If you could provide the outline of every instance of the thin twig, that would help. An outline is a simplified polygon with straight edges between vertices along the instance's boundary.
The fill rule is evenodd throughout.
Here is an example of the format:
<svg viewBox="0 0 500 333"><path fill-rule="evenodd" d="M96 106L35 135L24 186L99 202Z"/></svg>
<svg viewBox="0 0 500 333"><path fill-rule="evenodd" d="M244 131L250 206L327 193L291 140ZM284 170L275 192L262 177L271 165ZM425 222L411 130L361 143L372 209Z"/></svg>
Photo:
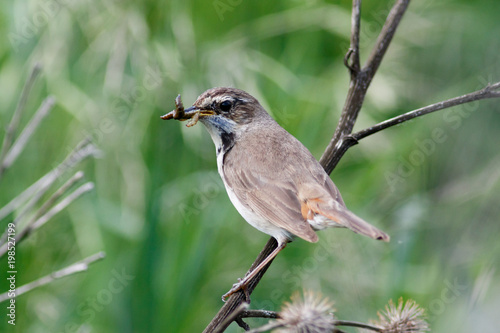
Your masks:
<svg viewBox="0 0 500 333"><path fill-rule="evenodd" d="M98 156L102 153L92 144L88 138L81 141L68 155L62 162L49 172L42 177L3 207L0 210L0 220L3 219L26 202L30 198L43 188L47 189L61 176L69 169L70 169L83 160L90 156Z"/></svg>
<svg viewBox="0 0 500 333"><path fill-rule="evenodd" d="M257 310L251 309L253 310L247 310L243 311L240 315L241 318L269 318L274 319L279 318L279 313L275 311L265 310Z"/></svg>
<svg viewBox="0 0 500 333"><path fill-rule="evenodd" d="M46 213L46 212L60 196L66 192L72 185L78 181L83 178L84 174L80 170L75 175L68 180L59 190L57 190L45 204L40 207L34 217L25 225L24 230L19 231L18 236L20 239L24 237L23 233L26 233L28 228L41 216ZM39 191L35 193L35 194L28 204L23 209L19 215L15 218L13 222L16 227L22 219L31 212L32 208L36 205L49 188L52 183L47 181ZM7 237L6 231L0 240L0 246L6 241Z"/></svg>
<svg viewBox="0 0 500 333"><path fill-rule="evenodd" d="M14 143L6 154L2 164L0 168L5 171L12 165L24 148L32 135L38 127L43 119L47 116L53 107L55 103L55 98L51 97L47 97L33 116L22 132L18 138Z"/></svg>
<svg viewBox="0 0 500 333"><path fill-rule="evenodd" d="M344 59L344 64L349 68L352 78L359 72L360 68L360 58L359 54L360 52L359 48L360 36L361 7L361 0L353 0L352 8L351 25L351 32L350 47Z"/></svg>
<svg viewBox="0 0 500 333"><path fill-rule="evenodd" d="M268 318L275 319L280 317L278 312L266 310L246 310L242 311L239 317L244 318ZM346 326L362 328L369 329L377 332L381 332L384 330L375 326L363 323L353 321L339 320L335 320L334 323L335 326ZM255 331L250 331L253 332Z"/></svg>
<svg viewBox="0 0 500 333"><path fill-rule="evenodd" d="M94 188L94 183L88 182L79 187L73 192L66 197L46 213L36 220L30 228L29 232L40 228L54 216L58 213L66 208L70 204L77 199L82 195L90 191Z"/></svg>
<svg viewBox="0 0 500 333"><path fill-rule="evenodd" d="M402 18L408 7L410 0L397 0L390 12L380 33L368 59L364 69L367 73L370 80L371 81L382 61Z"/></svg>
<svg viewBox="0 0 500 333"><path fill-rule="evenodd" d="M31 229L36 221L48 211L60 197L68 191L73 185L84 177L84 173L81 171L79 171L64 184L39 208L35 214L25 226L17 233L16 242L20 242L26 235ZM33 201L39 202L36 200L32 200L29 205L30 207L24 210L14 222L15 226L19 224L18 218L25 215L27 210L32 208L31 205ZM36 195L37 199L41 192L45 193L45 191L40 191Z"/></svg>
<svg viewBox="0 0 500 333"><path fill-rule="evenodd" d="M249 331L250 330L250 326L245 322L243 320L241 317L237 317L237 318L233 320L242 328L246 331Z"/></svg>
<svg viewBox="0 0 500 333"><path fill-rule="evenodd" d="M284 327L284 324L280 322L276 321L272 321L260 327L251 330L247 332L250 333L260 333L269 331L279 328Z"/></svg>
<svg viewBox="0 0 500 333"><path fill-rule="evenodd" d="M94 188L94 184L91 182L87 182L79 187L73 192L66 197L60 202L44 214L31 224L26 227L19 232L15 237L16 245L24 239L25 239L28 234L40 228L54 216L58 213L64 209L71 203L77 199L83 194L88 192ZM0 246L0 258L7 252L8 247L8 243L5 243Z"/></svg>
<svg viewBox="0 0 500 333"><path fill-rule="evenodd" d="M68 180L39 208L32 220L32 223L27 223L30 225L47 212L51 206L53 206L56 201L63 195L76 183L81 180L84 176L84 172L78 171Z"/></svg>
<svg viewBox="0 0 500 333"><path fill-rule="evenodd" d="M392 118L357 132L344 136L340 142L340 146L336 151L340 159L349 148L357 144L359 140L360 140L385 129L397 125L415 118L448 108L455 106L485 99L496 98L500 98L500 82L488 85L484 88L471 93L460 96L443 101L414 110Z"/></svg>
<svg viewBox="0 0 500 333"><path fill-rule="evenodd" d="M21 118L23 112L32 87L37 77L41 71L41 65L38 63L36 63L33 68L29 76L26 81L22 91L21 96L5 134L0 155L0 179L1 179L5 170L3 167L5 157L12 144L12 142L20 122Z"/></svg>
<svg viewBox="0 0 500 333"><path fill-rule="evenodd" d="M496 90L500 88L500 82L494 83L496 84L489 85L484 88L471 93L460 96L443 101L414 110L390 119L384 121L380 123L350 135L356 140L360 140L368 136L388 128L410 120L417 117L455 106L475 101L492 98L500 98L500 91Z"/></svg>
<svg viewBox="0 0 500 333"><path fill-rule="evenodd" d="M378 332L382 332L385 331L381 328L371 325L363 323L351 321L339 320L335 320L334 323L335 326L345 326L361 328L372 330Z"/></svg>
<svg viewBox="0 0 500 333"><path fill-rule="evenodd" d="M105 257L105 252L99 252L82 260L64 268L58 271L51 273L50 274L32 282L15 289L15 298L34 289L43 286L52 282L55 280L87 270L90 264L102 259ZM7 300L12 298L8 295L10 291L0 294L0 303Z"/></svg>
<svg viewBox="0 0 500 333"><path fill-rule="evenodd" d="M30 201L13 222L16 225L25 215L29 213L34 206L48 190L53 183L69 169L76 165L76 164L90 156L98 156L101 152L91 143L89 137L80 142L66 158L60 164L29 187L6 205L0 209L0 220L1 220L23 204L31 197ZM0 239L0 245L5 244L7 237L7 229Z"/></svg>

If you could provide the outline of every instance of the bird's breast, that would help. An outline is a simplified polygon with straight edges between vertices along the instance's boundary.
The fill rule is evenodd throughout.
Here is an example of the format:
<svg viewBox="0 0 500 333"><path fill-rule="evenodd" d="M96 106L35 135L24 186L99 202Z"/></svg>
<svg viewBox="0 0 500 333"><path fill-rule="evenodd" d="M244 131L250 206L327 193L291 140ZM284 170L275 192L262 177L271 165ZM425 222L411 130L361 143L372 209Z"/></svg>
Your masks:
<svg viewBox="0 0 500 333"><path fill-rule="evenodd" d="M226 191L231 202L239 213L246 221L248 223L258 230L267 234L275 238L278 242L282 242L292 239L292 235L284 229L276 226L270 222L264 217L254 212L244 201L245 194L236 195L236 194L232 188L228 184L224 172L224 158L226 153L222 152L217 155L218 171L224 184Z"/></svg>

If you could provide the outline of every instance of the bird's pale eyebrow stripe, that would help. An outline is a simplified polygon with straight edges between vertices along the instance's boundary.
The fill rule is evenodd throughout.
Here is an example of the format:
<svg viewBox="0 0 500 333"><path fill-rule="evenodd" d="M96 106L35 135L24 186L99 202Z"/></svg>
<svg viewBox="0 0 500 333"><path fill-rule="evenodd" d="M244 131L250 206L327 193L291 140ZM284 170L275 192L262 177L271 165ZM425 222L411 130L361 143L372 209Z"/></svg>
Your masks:
<svg viewBox="0 0 500 333"><path fill-rule="evenodd" d="M230 101L242 103L248 103L249 101L248 99L241 97L237 97L229 95L221 95L217 96L209 96L205 98L204 102L204 106L211 106L215 104L218 104L222 102L227 100Z"/></svg>

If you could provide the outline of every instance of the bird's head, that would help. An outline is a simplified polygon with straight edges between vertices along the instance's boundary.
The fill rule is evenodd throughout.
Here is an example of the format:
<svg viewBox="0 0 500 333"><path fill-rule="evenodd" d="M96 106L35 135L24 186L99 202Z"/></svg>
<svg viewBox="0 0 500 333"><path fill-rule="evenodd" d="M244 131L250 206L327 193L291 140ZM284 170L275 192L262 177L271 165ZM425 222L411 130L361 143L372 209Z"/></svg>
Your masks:
<svg viewBox="0 0 500 333"><path fill-rule="evenodd" d="M256 99L245 91L233 88L220 87L210 89L201 94L193 104L193 106L184 111L200 111L200 120L205 124L212 123L216 124L225 123L229 123L233 126L242 126L254 121L257 116L267 113Z"/></svg>
<svg viewBox="0 0 500 333"><path fill-rule="evenodd" d="M185 119L193 118L195 117L204 124L211 136L216 146L218 151L222 150L226 151L234 144L234 140L246 129L248 124L272 120L272 119L256 99L245 91L233 88L219 87L207 90L199 96L192 106L184 110Z"/></svg>

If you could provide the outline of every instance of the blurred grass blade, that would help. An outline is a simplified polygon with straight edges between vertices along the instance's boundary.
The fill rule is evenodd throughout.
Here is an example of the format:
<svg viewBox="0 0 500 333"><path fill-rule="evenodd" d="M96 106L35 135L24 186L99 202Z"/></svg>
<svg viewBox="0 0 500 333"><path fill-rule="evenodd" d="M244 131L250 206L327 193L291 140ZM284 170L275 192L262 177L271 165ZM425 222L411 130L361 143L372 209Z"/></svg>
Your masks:
<svg viewBox="0 0 500 333"><path fill-rule="evenodd" d="M58 271L53 272L39 279L27 284L20 287L16 288L16 297L26 293L36 288L43 286L61 278L81 272L87 271L90 264L105 258L105 252L101 251L80 261L77 262ZM0 303L10 299L9 292L4 292L6 293L0 294Z"/></svg>
<svg viewBox="0 0 500 333"><path fill-rule="evenodd" d="M0 181L5 171L4 165L4 161L8 151L9 151L14 137L20 122L21 118L23 112L32 87L35 81L41 70L41 66L38 62L33 68L30 75L26 81L22 91L20 99L5 134L0 155Z"/></svg>
<svg viewBox="0 0 500 333"><path fill-rule="evenodd" d="M47 116L53 107L55 103L55 98L50 96L45 99L42 104L33 116L30 121L23 130L18 138L14 143L6 154L0 169L4 171L8 169L14 162L22 151L33 134L40 124L43 119Z"/></svg>
<svg viewBox="0 0 500 333"><path fill-rule="evenodd" d="M33 222L29 224L18 233L15 239L16 245L26 237L30 233L40 228L58 213L66 208L70 204L77 199L82 195L90 191L94 188L94 184L91 181L82 185L56 205L49 210ZM0 258L7 252L8 247L8 243L4 243L0 248Z"/></svg>
<svg viewBox="0 0 500 333"><path fill-rule="evenodd" d="M93 156L95 157L100 155L101 151L92 144L89 139L84 139L74 149L61 163L29 187L3 207L0 210L0 220L4 219L7 216L22 205L39 191L40 189L44 194L52 184L69 169L88 157Z"/></svg>

